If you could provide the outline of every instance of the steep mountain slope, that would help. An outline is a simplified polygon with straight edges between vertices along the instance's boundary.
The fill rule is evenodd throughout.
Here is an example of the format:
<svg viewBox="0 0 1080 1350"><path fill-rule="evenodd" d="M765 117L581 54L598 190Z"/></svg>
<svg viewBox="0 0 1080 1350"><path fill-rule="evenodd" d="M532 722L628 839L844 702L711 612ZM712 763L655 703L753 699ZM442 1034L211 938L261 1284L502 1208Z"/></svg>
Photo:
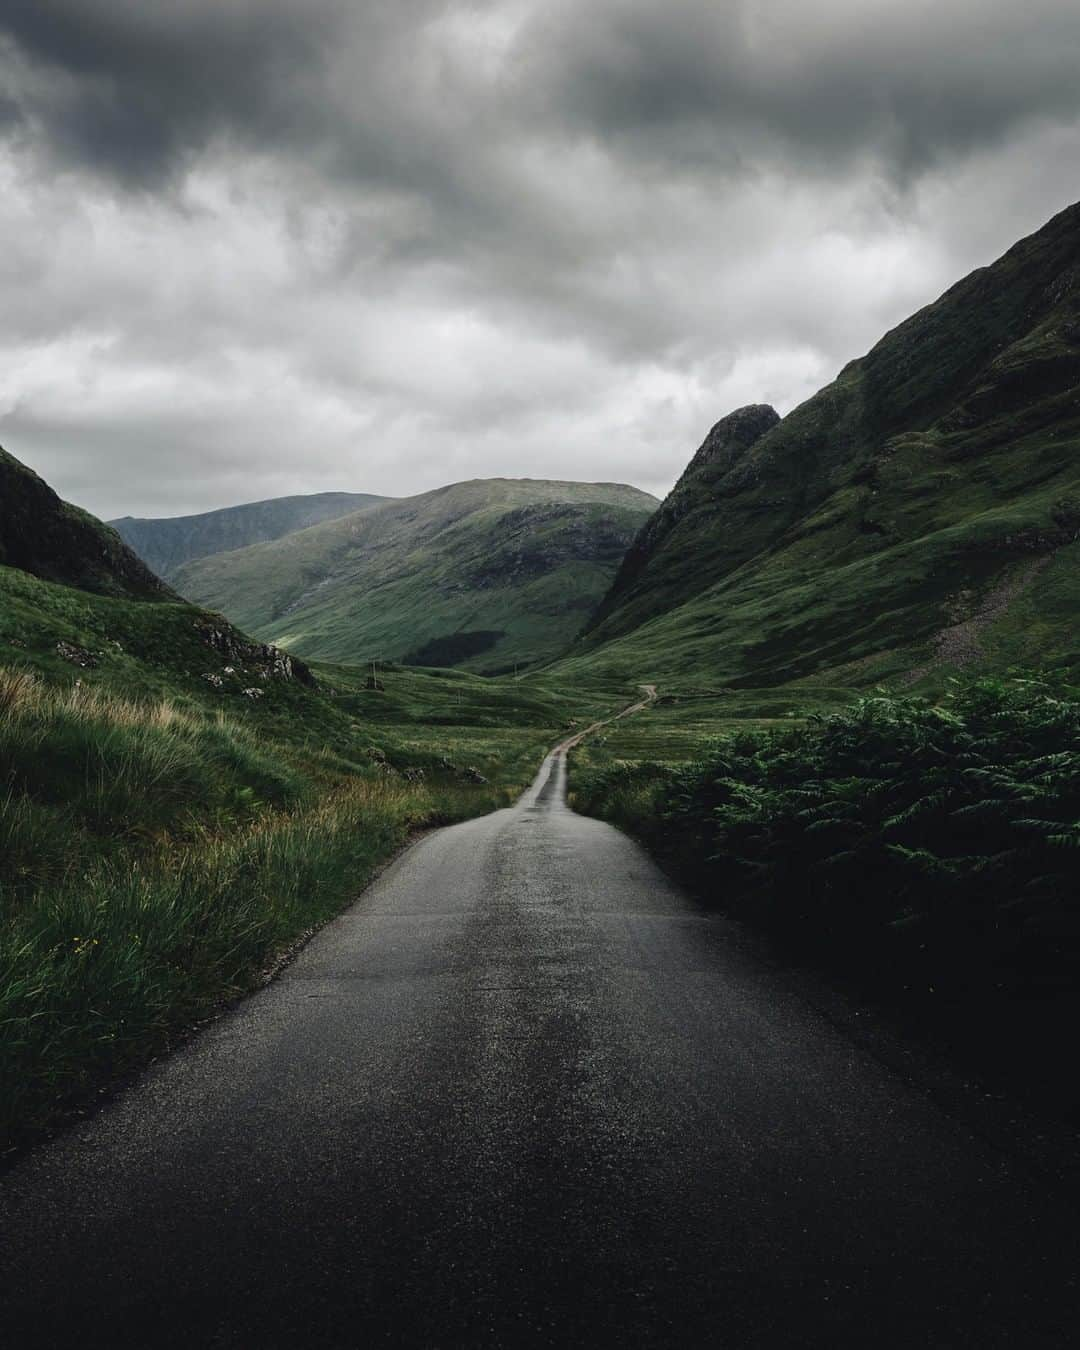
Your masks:
<svg viewBox="0 0 1080 1350"><path fill-rule="evenodd" d="M779 423L780 417L769 405L751 405L731 413L715 425L658 511L648 520L626 554L610 590L586 626L586 632L603 625L606 636L628 631L655 613L662 612L711 584L708 555L719 541L711 538L709 526L716 487L759 439ZM691 550L683 546L686 538L695 538L697 546Z"/></svg>
<svg viewBox="0 0 1080 1350"><path fill-rule="evenodd" d="M848 686L888 679L911 682L958 668L1080 660L1075 624L1080 583L1080 208L1074 205L988 268L978 270L900 326L742 453L718 460L708 477L689 474L660 513L662 544L604 602L569 666L645 678L653 675L717 687L760 687L810 680Z"/></svg>
<svg viewBox="0 0 1080 1350"><path fill-rule="evenodd" d="M43 579L77 587L102 594L138 598L172 598L171 593L110 527L62 500L34 472L0 448L0 565L21 569Z"/></svg>
<svg viewBox="0 0 1080 1350"><path fill-rule="evenodd" d="M247 629L302 654L327 660L410 659L423 664L451 664L484 671L550 658L567 645L606 590L625 551L657 503L650 495L625 485L497 479L470 481L383 505L245 549L192 562L176 573L176 586L193 600L221 610Z"/></svg>
<svg viewBox="0 0 1080 1350"><path fill-rule="evenodd" d="M123 517L109 522L133 550L158 574L168 577L187 561L277 538L287 533L329 520L336 519L389 499L371 494L329 492L271 499L185 516L166 518Z"/></svg>

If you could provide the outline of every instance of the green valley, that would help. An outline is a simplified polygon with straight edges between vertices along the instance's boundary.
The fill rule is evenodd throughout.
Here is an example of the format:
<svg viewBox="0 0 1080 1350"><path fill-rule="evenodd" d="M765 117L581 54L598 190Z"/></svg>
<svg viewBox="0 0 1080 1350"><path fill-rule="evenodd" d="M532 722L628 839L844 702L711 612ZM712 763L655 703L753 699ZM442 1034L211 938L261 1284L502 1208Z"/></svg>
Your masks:
<svg viewBox="0 0 1080 1350"><path fill-rule="evenodd" d="M283 952L349 902L381 863L417 830L490 810L511 800L531 778L546 749L567 729L610 708L619 692L600 685L570 689L553 679L492 682L466 673L381 666L376 674L324 665L313 668L177 597L153 577L110 528L66 504L11 455L0 457L0 536L7 565L0 565L0 1043L0 1148L26 1138L177 1039L189 1026L261 981Z"/></svg>
<svg viewBox="0 0 1080 1350"><path fill-rule="evenodd" d="M169 565L162 583L111 528L64 502L12 456L0 454L0 847L0 1055L8 1137L24 1137L263 977L290 945L341 908L412 831L505 805L531 778L546 748L622 707L642 683L660 694L636 716L607 724L573 752L571 802L636 834L707 903L741 915L848 981L864 976L935 1025L993 1026L1016 1068L1048 1007L1076 998L1074 866L1080 798L1076 618L1080 596L1080 207L1074 207L908 320L786 418L755 404L718 422L663 505L632 486L509 479L472 480L401 500L267 503L204 530L198 517L141 544Z"/></svg>

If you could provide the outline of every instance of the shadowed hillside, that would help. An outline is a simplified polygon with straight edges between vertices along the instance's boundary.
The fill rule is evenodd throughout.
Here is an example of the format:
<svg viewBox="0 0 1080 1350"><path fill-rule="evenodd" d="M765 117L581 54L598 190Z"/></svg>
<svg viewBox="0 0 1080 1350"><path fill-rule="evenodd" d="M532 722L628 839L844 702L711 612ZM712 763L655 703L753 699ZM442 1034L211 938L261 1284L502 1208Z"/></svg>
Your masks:
<svg viewBox="0 0 1080 1350"><path fill-rule="evenodd" d="M611 588L587 626L587 632L602 626L606 636L629 630L652 615L680 603L712 583L710 558L723 547L722 537L713 535L710 528L717 487L758 440L780 422L779 415L769 405L750 405L717 422L658 511L646 523L625 556Z"/></svg>
<svg viewBox="0 0 1080 1350"><path fill-rule="evenodd" d="M809 680L851 687L888 679L914 682L958 669L1036 662L1073 663L1080 655L1075 634L1080 521L1080 207L1074 206L895 329L828 386L739 453L717 458L706 477L692 467L648 528L663 539L631 559L577 648L573 667L642 678L684 679L729 688L774 686Z"/></svg>
<svg viewBox="0 0 1080 1350"><path fill-rule="evenodd" d="M117 532L82 510L61 500L46 483L7 452L0 449L0 565L17 568L49 581L58 582L107 595L163 599L174 598L159 579L124 543Z"/></svg>

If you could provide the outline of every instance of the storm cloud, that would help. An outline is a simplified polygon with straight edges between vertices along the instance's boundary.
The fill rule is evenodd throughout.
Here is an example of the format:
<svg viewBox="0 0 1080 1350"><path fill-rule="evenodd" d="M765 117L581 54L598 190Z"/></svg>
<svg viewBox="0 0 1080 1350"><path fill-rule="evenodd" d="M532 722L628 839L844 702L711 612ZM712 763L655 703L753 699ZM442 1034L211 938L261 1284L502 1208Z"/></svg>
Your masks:
<svg viewBox="0 0 1080 1350"><path fill-rule="evenodd" d="M337 488L398 494L487 475L618 479L663 492L711 423L741 402L771 401L785 412L900 319L1080 195L1080 11L1057 0L958 0L946 7L917 0L756 0L743 3L532 0L172 0L0 0L0 266L6 295L0 341L0 441L71 498L104 515L181 513L279 493Z"/></svg>

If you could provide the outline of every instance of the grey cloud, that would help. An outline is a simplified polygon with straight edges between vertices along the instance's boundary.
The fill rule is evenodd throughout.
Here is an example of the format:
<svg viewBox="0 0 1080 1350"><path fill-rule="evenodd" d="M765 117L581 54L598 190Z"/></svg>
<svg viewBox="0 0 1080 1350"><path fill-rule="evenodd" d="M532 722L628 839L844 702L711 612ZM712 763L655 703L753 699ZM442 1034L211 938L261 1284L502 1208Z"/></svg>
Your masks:
<svg viewBox="0 0 1080 1350"><path fill-rule="evenodd" d="M1080 14L1054 0L955 0L945 9L917 0L759 0L752 4L638 0L208 0L0 0L0 56L10 103L0 107L0 278L6 291L0 372L0 437L75 498L106 514L195 509L246 496L341 487L398 494L484 473L624 478L662 492L715 419L737 404L763 400L790 408L899 319L1065 204L1080 172L1077 54Z"/></svg>
<svg viewBox="0 0 1080 1350"><path fill-rule="evenodd" d="M220 133L246 142L327 156L336 171L425 190L450 214L468 203L479 229L493 223L507 204L490 180L490 144L592 136L610 150L654 161L666 173L708 165L726 175L752 171L759 157L801 155L805 166L868 152L902 175L999 137L1033 117L1072 117L1080 107L1080 12L1055 0L957 0L950 4L783 0L670 0L660 7L651 0L550 0L524 8L524 20L498 60L485 68L470 51L441 45L438 21L448 15L481 16L499 5L337 0L177 0L166 6L134 0L9 0L0 22L26 58L55 78L33 82L25 103L58 152L135 183L161 178Z"/></svg>
<svg viewBox="0 0 1080 1350"><path fill-rule="evenodd" d="M1073 118L1080 109L1080 11L1054 0L1032 0L1024 6L975 0L943 4L848 3L844 0L757 0L720 6L677 0L658 7L649 0L617 0L597 7L562 2L544 7L521 43L535 105L578 131L667 163L712 164L723 170L747 168L760 156L799 157L805 168L868 153L901 178L947 157L996 140L1032 118Z"/></svg>
<svg viewBox="0 0 1080 1350"><path fill-rule="evenodd" d="M0 15L0 24L39 77L23 81L23 112L41 125L54 153L136 186L162 181L218 134L260 135L287 142L302 126L304 101L342 22L339 7L316 0L291 5L278 0L182 0L174 5L145 4L137 0L10 0Z"/></svg>

